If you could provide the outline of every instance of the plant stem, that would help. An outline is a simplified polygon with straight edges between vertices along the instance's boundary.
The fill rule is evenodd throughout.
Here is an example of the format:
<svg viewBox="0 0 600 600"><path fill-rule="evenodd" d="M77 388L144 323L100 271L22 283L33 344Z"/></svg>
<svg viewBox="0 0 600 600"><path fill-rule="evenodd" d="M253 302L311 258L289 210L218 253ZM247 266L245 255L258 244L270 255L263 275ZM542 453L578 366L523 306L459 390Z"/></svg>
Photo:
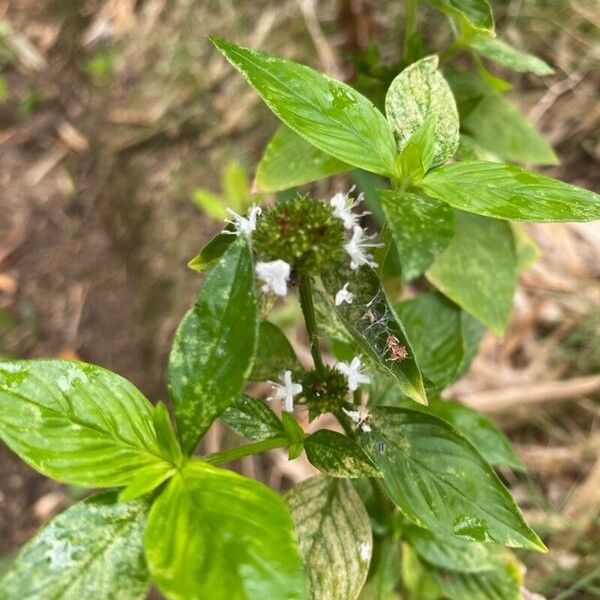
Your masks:
<svg viewBox="0 0 600 600"><path fill-rule="evenodd" d="M353 401L354 405L359 406L362 404L362 389L363 388L359 387L354 391L353 396Z"/></svg>
<svg viewBox="0 0 600 600"><path fill-rule="evenodd" d="M403 58L406 59L409 52L410 40L416 31L417 21L418 0L406 0L405 24L405 28L403 44Z"/></svg>
<svg viewBox="0 0 600 600"><path fill-rule="evenodd" d="M289 440L284 437L275 437L245 445L214 453L203 457L203 460L211 464L218 464L235 460L248 456L256 454L277 448L287 446Z"/></svg>
<svg viewBox="0 0 600 600"><path fill-rule="evenodd" d="M319 340L315 313L312 294L312 287L309 277L301 278L299 289L300 303L305 322L311 353L314 363L317 375L324 376L324 365L319 346Z"/></svg>

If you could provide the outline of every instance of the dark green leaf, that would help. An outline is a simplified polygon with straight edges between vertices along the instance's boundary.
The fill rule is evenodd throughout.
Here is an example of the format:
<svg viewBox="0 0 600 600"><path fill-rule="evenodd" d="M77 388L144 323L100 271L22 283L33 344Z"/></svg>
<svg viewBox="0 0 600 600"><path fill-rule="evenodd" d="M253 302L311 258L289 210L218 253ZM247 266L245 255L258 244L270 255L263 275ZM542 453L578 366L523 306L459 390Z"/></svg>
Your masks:
<svg viewBox="0 0 600 600"><path fill-rule="evenodd" d="M513 235L509 224L505 222L457 211L455 236L446 249L434 262L427 272L427 278L447 296L490 328L495 334L500 335L504 332L512 309L512 303L517 281L517 261Z"/></svg>
<svg viewBox="0 0 600 600"><path fill-rule="evenodd" d="M530 72L540 76L551 75L554 71L548 64L541 59L529 53L518 50L499 38L493 38L485 36L478 36L468 44L486 58L510 68L518 72Z"/></svg>
<svg viewBox="0 0 600 600"><path fill-rule="evenodd" d="M295 353L290 343L283 332L274 324L268 321L261 321L259 329L259 338L256 355L250 378L255 381L273 380L278 379L285 370L294 370L300 367Z"/></svg>
<svg viewBox="0 0 600 600"><path fill-rule="evenodd" d="M178 429L184 452L191 453L200 439L215 419L239 394L249 375L253 363L258 335L257 303L255 293L253 261L247 239L241 235L229 248L205 280L193 309L186 314L175 335L168 368L169 391L175 407Z"/></svg>
<svg viewBox="0 0 600 600"><path fill-rule="evenodd" d="M34 468L45 475L75 485L90 487L114 487L128 485L138 470L160 462L167 469L171 467L169 455L160 446L153 424L153 408L146 398L127 380L105 369L81 362L61 360L41 360L0 362L0 436L9 447Z"/></svg>
<svg viewBox="0 0 600 600"><path fill-rule="evenodd" d="M235 235L221 232L214 237L201 249L199 254L188 263L188 267L198 272L202 272L210 268L219 260L229 247L236 239Z"/></svg>
<svg viewBox="0 0 600 600"><path fill-rule="evenodd" d="M494 90L483 81L470 73L460 72L452 72L447 75L458 104L462 126L482 149L491 153L503 161L539 164L557 164L558 160L548 143L541 135L502 94Z"/></svg>
<svg viewBox="0 0 600 600"><path fill-rule="evenodd" d="M336 308L336 313L360 348L396 380L404 393L416 402L426 404L427 400L422 379L411 348L402 325L388 302L379 278L372 268L365 266L356 271L352 271L349 266L342 264L323 275L323 284L332 297L348 281L349 291L355 295L352 304L344 303ZM407 354L406 358L395 357L392 346L405 348Z"/></svg>
<svg viewBox="0 0 600 600"><path fill-rule="evenodd" d="M484 328L469 315L465 313L454 303L440 293L429 292L397 304L395 308L405 328L420 368L427 379L440 388L444 388L462 375L465 362L469 362L479 343ZM465 336L464 323L467 319L478 324L478 336Z"/></svg>
<svg viewBox="0 0 600 600"><path fill-rule="evenodd" d="M15 563L0 582L0 597L7 599L30 600L53 599L68 600L95 599L118 600L122 599L133 600L146 598L150 584L142 543L148 508L147 502L116 503L116 494L111 492L95 496L75 505L51 521L22 549Z"/></svg>
<svg viewBox="0 0 600 600"><path fill-rule="evenodd" d="M394 175L396 148L393 134L385 118L370 101L348 85L344 84L303 65L271 56L261 52L237 46L212 36L213 43L258 92L269 107L290 129L327 154L345 163L384 175Z"/></svg>
<svg viewBox="0 0 600 600"><path fill-rule="evenodd" d="M241 395L221 414L220 419L229 427L239 435L248 439L257 441L280 436L283 434L283 427L281 422L277 416L264 401L245 395Z"/></svg>
<svg viewBox="0 0 600 600"><path fill-rule="evenodd" d="M429 408L432 413L449 422L468 439L487 462L496 466L506 466L519 471L526 469L512 447L511 443L502 431L484 415L456 401L446 401L439 399L430 400Z"/></svg>
<svg viewBox="0 0 600 600"><path fill-rule="evenodd" d="M304 439L304 446L308 460L314 466L327 475L334 477L349 478L374 477L382 475L370 458L361 447L345 435L334 431L322 429Z"/></svg>
<svg viewBox="0 0 600 600"><path fill-rule="evenodd" d="M306 480L292 488L285 496L291 512L308 576L311 596L314 600L356 600L367 576L373 543L368 515L360 499L348 481L330 478L319 475Z"/></svg>
<svg viewBox="0 0 600 600"><path fill-rule="evenodd" d="M494 22L491 7L487 0L427 0L428 3L450 16L463 18L476 29L493 31L494 27Z"/></svg>
<svg viewBox="0 0 600 600"><path fill-rule="evenodd" d="M432 116L435 134L432 155L427 168L431 165L436 166L443 163L455 154L459 140L459 120L457 108L450 87L438 70L438 58L434 55L419 60L402 71L392 82L387 92L385 105L387 117L396 135L400 150L405 149L411 138L428 118Z"/></svg>
<svg viewBox="0 0 600 600"><path fill-rule="evenodd" d="M169 600L253 600L257 598L272 598L292 600L305 598L305 584L301 561L293 530L293 524L284 503L277 494L262 484L233 473L192 459L171 480L152 507L145 535L146 554L152 577Z"/></svg>
<svg viewBox="0 0 600 600"><path fill-rule="evenodd" d="M351 166L336 159L314 146L285 126L281 126L269 143L258 166L256 177L256 182L260 191L271 192L283 190L302 185L339 173L350 170Z"/></svg>
<svg viewBox="0 0 600 600"><path fill-rule="evenodd" d="M508 491L491 468L468 441L442 419L418 410L400 408L380 407L371 410L371 432L361 433L361 443L383 472L383 484L394 502L412 523L436 532L441 537L459 536L468 540L494 542L509 546L544 551L546 547L527 524Z"/></svg>
<svg viewBox="0 0 600 600"><path fill-rule="evenodd" d="M455 221L454 212L450 206L443 202L417 194L390 190L383 190L378 193L383 208L398 251L402 268L402 276L405 281L409 281L422 274L433 261L449 244L454 234Z"/></svg>
<svg viewBox="0 0 600 600"><path fill-rule="evenodd" d="M483 161L463 161L442 166L428 173L421 185L429 194L465 211L502 219L509 219L538 222L590 221L600 218L600 196L594 192L565 183L515 166Z"/></svg>

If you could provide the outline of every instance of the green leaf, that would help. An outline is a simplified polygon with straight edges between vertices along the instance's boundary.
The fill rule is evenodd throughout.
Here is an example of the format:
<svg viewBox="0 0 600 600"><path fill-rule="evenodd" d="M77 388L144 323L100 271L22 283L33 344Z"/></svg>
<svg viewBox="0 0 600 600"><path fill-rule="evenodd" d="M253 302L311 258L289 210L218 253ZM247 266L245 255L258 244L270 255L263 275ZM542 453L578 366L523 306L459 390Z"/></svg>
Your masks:
<svg viewBox="0 0 600 600"><path fill-rule="evenodd" d="M396 148L393 134L385 118L369 100L351 87L303 65L271 56L261 52L237 46L212 36L212 42L257 91L268 106L290 129L327 154L345 163L384 175L394 175Z"/></svg>
<svg viewBox="0 0 600 600"><path fill-rule="evenodd" d="M429 566L425 565L411 546L406 543L402 543L401 548L402 585L407 595L407 600L439 600L443 597L432 572L434 570Z"/></svg>
<svg viewBox="0 0 600 600"><path fill-rule="evenodd" d="M248 179L244 167L239 163L235 161L230 161L223 170L223 190L230 206L237 212L243 211L248 203L249 191Z"/></svg>
<svg viewBox="0 0 600 600"><path fill-rule="evenodd" d="M445 203L435 199L416 194L391 190L381 190L378 195L398 251L402 268L402 276L404 281L409 281L421 275L434 260L448 245L454 235L455 221L454 212L450 206Z"/></svg>
<svg viewBox="0 0 600 600"><path fill-rule="evenodd" d="M500 335L505 331L512 308L512 301L517 282L516 253L512 231L508 223L457 211L456 216L456 233L454 238L446 249L435 261L426 273L428 279L449 298L489 327L496 335Z"/></svg>
<svg viewBox="0 0 600 600"><path fill-rule="evenodd" d="M284 433L282 424L277 416L264 401L242 394L220 415L220 419L237 434L251 440L257 441L280 436Z"/></svg>
<svg viewBox="0 0 600 600"><path fill-rule="evenodd" d="M69 484L88 487L114 487L128 485L138 470L159 462L170 468L170 457L160 446L153 424L153 408L146 398L127 380L105 369L81 362L62 360L38 360L0 362L0 436L7 445L32 467L45 475Z"/></svg>
<svg viewBox="0 0 600 600"><path fill-rule="evenodd" d="M279 191L302 185L349 170L351 166L334 158L308 142L286 126L281 126L270 141L262 157L257 169L256 182L260 191L269 192Z"/></svg>
<svg viewBox="0 0 600 600"><path fill-rule="evenodd" d="M152 507L145 535L146 554L152 577L169 600L253 600L257 598L272 598L292 600L305 598L305 584L301 561L293 530L293 524L285 505L277 494L262 484L229 471L217 468L192 459L171 480Z"/></svg>
<svg viewBox="0 0 600 600"><path fill-rule="evenodd" d="M464 72L451 72L446 75L457 100L463 129L470 134L479 146L504 161L530 163L542 165L559 163L556 155L546 140L520 113L503 95L491 88L475 75Z"/></svg>
<svg viewBox="0 0 600 600"><path fill-rule="evenodd" d="M227 213L225 209L226 203L221 197L204 188L196 188L193 193L191 199L194 204L209 216L215 219L221 220L227 218Z"/></svg>
<svg viewBox="0 0 600 600"><path fill-rule="evenodd" d="M451 17L459 17L463 18L476 29L493 31L494 27L494 22L491 7L487 0L426 0L429 4L435 7Z"/></svg>
<svg viewBox="0 0 600 600"><path fill-rule="evenodd" d="M405 328L420 368L427 379L440 388L444 388L457 379L464 372L464 364L474 352L472 345L478 346L484 328L451 301L438 292L429 292L397 304L395 308ZM465 319L474 320L478 325L479 335L473 339L465 335L464 324Z"/></svg>
<svg viewBox="0 0 600 600"><path fill-rule="evenodd" d="M299 368L298 360L294 351L290 343L281 329L274 324L268 321L261 321L259 331L259 338L256 355L250 378L251 380L258 381L271 380L278 379L285 370L295 370Z"/></svg>
<svg viewBox="0 0 600 600"><path fill-rule="evenodd" d="M434 133L436 121L436 115L430 114L409 139L406 145L397 158L397 163L403 178L413 182L420 181L431 166L434 158L435 147L434 146Z"/></svg>
<svg viewBox="0 0 600 600"><path fill-rule="evenodd" d="M185 315L175 335L168 368L169 391L174 404L178 429L184 452L190 454L213 421L238 396L250 373L254 357L258 335L258 323L252 255L246 237L240 236L229 248L205 280L193 309Z"/></svg>
<svg viewBox="0 0 600 600"><path fill-rule="evenodd" d="M459 119L456 104L450 87L437 68L438 64L438 57L434 55L419 60L402 71L392 82L387 92L385 104L387 118L395 132L400 150L404 149L411 138L428 117L435 118L435 134L432 167L443 163L455 154L459 141Z"/></svg>
<svg viewBox="0 0 600 600"><path fill-rule="evenodd" d="M429 531L420 527L410 526L403 529L403 535L420 556L428 563L439 569L468 573L477 573L492 570L497 566L497 562L489 549L490 545L466 541L457 537L439 538Z"/></svg>
<svg viewBox="0 0 600 600"><path fill-rule="evenodd" d="M375 545L371 564L369 577L359 597L359 600L400 600L400 596L392 595L395 589L401 576L401 557L397 541L389 537L384 537L378 545Z"/></svg>
<svg viewBox="0 0 600 600"><path fill-rule="evenodd" d="M154 407L153 422L159 445L166 455L170 458L170 462L178 467L181 465L183 458L181 448L173 427L169 413L164 403L160 402Z"/></svg>
<svg viewBox="0 0 600 600"><path fill-rule="evenodd" d="M517 257L517 269L519 273L529 270L540 256L541 252L537 245L525 230L522 224L518 223L512 223L511 225L515 242Z"/></svg>
<svg viewBox="0 0 600 600"><path fill-rule="evenodd" d="M222 232L213 237L201 250L198 255L189 261L188 267L200 273L212 267L223 255L232 243L236 240L236 236L229 233Z"/></svg>
<svg viewBox="0 0 600 600"><path fill-rule="evenodd" d="M397 381L402 391L414 401L425 404L427 400L421 375L403 327L387 300L381 283L376 273L371 267L365 266L353 272L345 262L322 276L324 286L332 297L347 281L349 291L355 295L352 304L344 303L335 308L335 312L361 349L374 361ZM402 360L394 358L390 348L391 341L404 347L408 356Z"/></svg>
<svg viewBox="0 0 600 600"><path fill-rule="evenodd" d="M46 525L21 551L15 563L0 582L0 598L24 600L55 599L65 600L100 599L115 600L122 599L133 600L146 598L150 584L142 543L148 508L147 502L117 503L114 491L95 496L73 506Z"/></svg>
<svg viewBox="0 0 600 600"><path fill-rule="evenodd" d="M174 474L177 470L175 466L164 463L153 463L135 471L129 484L120 492L118 497L119 501L124 502L136 499L151 492L157 488Z"/></svg>
<svg viewBox="0 0 600 600"><path fill-rule="evenodd" d="M447 401L439 399L435 399L429 402L428 408L434 414L450 423L468 439L487 462L496 466L506 466L518 471L524 471L525 467L514 450L509 440L499 428L483 414L456 401Z"/></svg>
<svg viewBox="0 0 600 600"><path fill-rule="evenodd" d="M415 524L435 532L442 537L459 536L467 540L491 542L545 552L545 546L527 524L511 496L492 469L469 442L445 421L422 411L388 407L376 407L371 410L371 432L361 434L361 444L383 472L383 484L392 499L406 517Z"/></svg>
<svg viewBox="0 0 600 600"><path fill-rule="evenodd" d="M315 600L356 600L368 574L373 542L368 515L359 497L347 480L334 479L319 475L306 480L292 488L285 496L294 522L308 578L311 597Z"/></svg>
<svg viewBox="0 0 600 600"><path fill-rule="evenodd" d="M301 426L297 422L293 414L288 412L283 412L282 417L282 423L288 442L288 460L292 460L298 457L304 449L305 433Z"/></svg>
<svg viewBox="0 0 600 600"><path fill-rule="evenodd" d="M442 166L428 173L421 184L425 191L455 207L470 212L497 218L537 222L557 222L590 221L600 219L600 195L588 190L581 188L511 165L480 161L463 161Z"/></svg>
<svg viewBox="0 0 600 600"><path fill-rule="evenodd" d="M322 429L304 439L304 446L309 462L323 473L332 477L349 478L374 477L381 476L380 472L371 459L359 445L343 434L330 430Z"/></svg>
<svg viewBox="0 0 600 600"><path fill-rule="evenodd" d="M478 36L469 42L469 45L476 50L486 58L510 68L518 72L530 72L540 76L546 76L554 73L554 69L541 59L529 53L518 50L499 38L493 38L485 36Z"/></svg>

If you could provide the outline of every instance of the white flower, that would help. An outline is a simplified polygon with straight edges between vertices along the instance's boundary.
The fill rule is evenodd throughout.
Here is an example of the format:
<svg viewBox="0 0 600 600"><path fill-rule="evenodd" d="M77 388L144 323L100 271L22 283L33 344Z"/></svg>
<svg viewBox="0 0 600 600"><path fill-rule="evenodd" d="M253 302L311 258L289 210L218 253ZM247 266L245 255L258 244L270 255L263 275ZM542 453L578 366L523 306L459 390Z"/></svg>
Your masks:
<svg viewBox="0 0 600 600"><path fill-rule="evenodd" d="M294 397L302 392L302 385L293 382L291 376L291 370L286 370L282 376L280 384L269 381L269 383L273 386L274 396L267 398L268 401L275 399L281 400L283 403L283 410L287 412L293 412L294 408Z"/></svg>
<svg viewBox="0 0 600 600"><path fill-rule="evenodd" d="M287 293L287 284L290 274L291 266L283 260L278 260L267 262L258 262L255 267L256 274L259 279L264 282L261 288L262 292L272 292L279 296L285 296Z"/></svg>
<svg viewBox="0 0 600 600"><path fill-rule="evenodd" d="M359 205L364 200L364 193L359 194L358 198L354 202L349 202L350 196L356 186L353 186L347 193L340 192L336 193L330 200L330 205L333 209L333 214L342 220L343 224L346 229L351 229L358 224L358 218L371 213L366 212L359 214L352 213L352 209Z"/></svg>
<svg viewBox="0 0 600 600"><path fill-rule="evenodd" d="M353 302L354 294L347 289L349 284L348 281L341 289L337 291L335 298L335 305L340 306L344 302L350 304Z"/></svg>
<svg viewBox="0 0 600 600"><path fill-rule="evenodd" d="M256 205L252 205L246 217L241 216L230 208L226 208L226 210L234 219L233 221L229 220L225 221L235 227L235 231L224 230L224 233L236 235L244 234L249 236L256 230L256 219L262 213L262 209Z"/></svg>
<svg viewBox="0 0 600 600"><path fill-rule="evenodd" d="M368 562L371 556L371 544L368 542L360 542L359 545L359 555L362 562Z"/></svg>
<svg viewBox="0 0 600 600"><path fill-rule="evenodd" d="M364 230L356 224L353 229L353 234L351 239L344 247L346 251L350 256L351 260L350 265L354 271L363 265L368 265L372 267L377 267L378 265L366 251L369 248L377 248L382 246L382 244L371 243L368 240L374 239L375 235L370 236L366 235Z"/></svg>
<svg viewBox="0 0 600 600"><path fill-rule="evenodd" d="M352 392L356 390L360 384L367 384L371 381L369 376L361 372L362 363L360 357L354 357L350 364L342 362L338 362L334 367L345 376L348 382L348 389Z"/></svg>
<svg viewBox="0 0 600 600"><path fill-rule="evenodd" d="M366 433L371 432L370 422L371 416L367 409L363 407L359 407L358 411L347 410L342 407L343 412L351 419L351 421L361 428L362 431Z"/></svg>

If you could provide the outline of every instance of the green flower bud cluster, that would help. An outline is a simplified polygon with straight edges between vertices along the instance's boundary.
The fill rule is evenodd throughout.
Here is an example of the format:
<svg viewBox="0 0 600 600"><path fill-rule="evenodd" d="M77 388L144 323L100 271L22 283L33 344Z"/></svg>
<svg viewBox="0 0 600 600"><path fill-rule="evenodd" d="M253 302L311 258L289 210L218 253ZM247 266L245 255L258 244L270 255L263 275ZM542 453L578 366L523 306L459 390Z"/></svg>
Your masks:
<svg viewBox="0 0 600 600"><path fill-rule="evenodd" d="M279 202L272 208L264 212L253 235L253 247L260 261L283 260L291 266L293 279L304 276L318 276L327 269L334 266L342 254L345 241L345 234L343 224L333 213L330 206L307 195L299 195L294 199Z"/></svg>
<svg viewBox="0 0 600 600"><path fill-rule="evenodd" d="M302 395L309 408L309 419L312 420L322 414L327 412L331 412L335 413L339 411L348 393L347 380L340 372L330 366L325 366L324 371L321 375L314 370L304 372L301 380L302 390Z"/></svg>

